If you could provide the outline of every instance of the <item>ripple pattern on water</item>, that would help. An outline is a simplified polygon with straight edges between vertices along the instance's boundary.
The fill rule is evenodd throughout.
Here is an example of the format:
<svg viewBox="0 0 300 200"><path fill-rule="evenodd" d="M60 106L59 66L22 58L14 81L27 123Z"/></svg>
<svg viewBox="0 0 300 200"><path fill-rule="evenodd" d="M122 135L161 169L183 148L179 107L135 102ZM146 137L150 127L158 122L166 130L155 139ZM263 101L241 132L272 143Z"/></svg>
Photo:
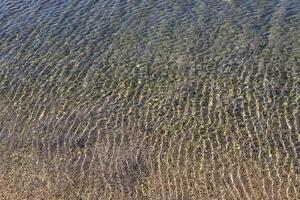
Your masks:
<svg viewBox="0 0 300 200"><path fill-rule="evenodd" d="M2 0L0 6L0 148L3 161L0 165L0 193L0 199L216 199L296 199L300 198L300 25L300 2L296 0L255 1L251 0L188 0L184 1L168 0L160 1L146 0L65 0L61 1L29 0L16 1Z"/></svg>

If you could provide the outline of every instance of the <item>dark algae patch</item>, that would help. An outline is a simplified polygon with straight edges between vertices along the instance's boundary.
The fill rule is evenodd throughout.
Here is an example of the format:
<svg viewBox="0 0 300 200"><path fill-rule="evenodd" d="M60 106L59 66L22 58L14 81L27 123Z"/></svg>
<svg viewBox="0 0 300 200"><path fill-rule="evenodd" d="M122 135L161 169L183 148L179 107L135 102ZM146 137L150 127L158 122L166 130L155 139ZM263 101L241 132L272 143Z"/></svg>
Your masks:
<svg viewBox="0 0 300 200"><path fill-rule="evenodd" d="M0 199L86 199L139 200L258 199L300 199L300 4L298 0L275 0L271 1L239 0L188 0L184 1L168 0L134 0L130 1L114 0L17 1L1 0L0 5L0 112Z"/></svg>

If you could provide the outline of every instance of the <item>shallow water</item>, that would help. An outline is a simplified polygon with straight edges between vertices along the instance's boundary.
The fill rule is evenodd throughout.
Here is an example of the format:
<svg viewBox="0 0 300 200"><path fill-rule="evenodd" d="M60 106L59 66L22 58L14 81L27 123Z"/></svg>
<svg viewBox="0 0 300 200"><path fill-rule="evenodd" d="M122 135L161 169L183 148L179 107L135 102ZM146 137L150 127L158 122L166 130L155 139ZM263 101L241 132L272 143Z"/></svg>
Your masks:
<svg viewBox="0 0 300 200"><path fill-rule="evenodd" d="M159 1L147 0L67 0L61 1L47 0L0 0L0 151L4 160L0 163L0 192L0 199L188 199L300 199L300 5L299 0L188 0L184 1L170 0Z"/></svg>

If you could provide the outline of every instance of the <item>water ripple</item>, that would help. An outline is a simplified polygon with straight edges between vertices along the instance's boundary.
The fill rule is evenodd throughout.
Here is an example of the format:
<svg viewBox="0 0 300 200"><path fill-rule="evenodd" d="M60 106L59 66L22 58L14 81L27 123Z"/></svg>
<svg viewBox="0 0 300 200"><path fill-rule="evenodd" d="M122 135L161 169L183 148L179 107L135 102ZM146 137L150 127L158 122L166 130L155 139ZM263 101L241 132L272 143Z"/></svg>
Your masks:
<svg viewBox="0 0 300 200"><path fill-rule="evenodd" d="M0 199L38 199L42 196L48 199L298 199L300 195L299 185L300 121L300 28L300 3L296 0L255 1L251 0L196 0L178 1L112 0L64 1L26 0L19 1L1 0L0 6L0 151L4 162L0 162L0 190L5 192L0 195Z"/></svg>

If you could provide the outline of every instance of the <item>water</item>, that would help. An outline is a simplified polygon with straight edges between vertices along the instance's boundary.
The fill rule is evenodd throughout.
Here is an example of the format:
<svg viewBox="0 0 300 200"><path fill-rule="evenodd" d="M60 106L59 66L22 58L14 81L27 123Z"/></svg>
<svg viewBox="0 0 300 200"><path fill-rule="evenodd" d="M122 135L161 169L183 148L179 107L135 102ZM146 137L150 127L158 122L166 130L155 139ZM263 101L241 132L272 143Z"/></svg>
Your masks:
<svg viewBox="0 0 300 200"><path fill-rule="evenodd" d="M299 164L300 144L300 2L296 0L257 1L253 0L158 0L91 0L87 1L1 0L0 5L0 148L2 159L0 166L0 199L195 199L300 199L300 168Z"/></svg>

